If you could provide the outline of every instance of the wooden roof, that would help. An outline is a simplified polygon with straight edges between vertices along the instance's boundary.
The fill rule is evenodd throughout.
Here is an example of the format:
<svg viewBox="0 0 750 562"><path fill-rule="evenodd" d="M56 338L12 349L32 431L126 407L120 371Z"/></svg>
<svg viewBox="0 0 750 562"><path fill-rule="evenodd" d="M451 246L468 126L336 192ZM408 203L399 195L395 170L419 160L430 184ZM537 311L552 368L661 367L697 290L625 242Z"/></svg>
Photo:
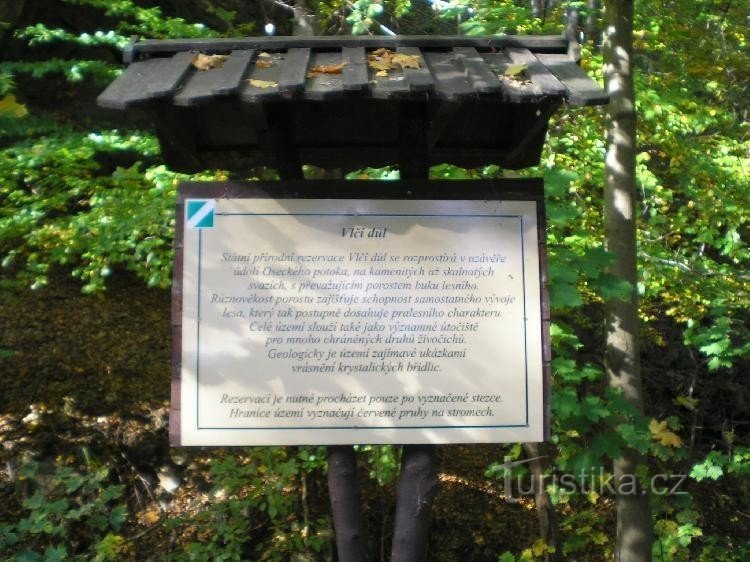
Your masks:
<svg viewBox="0 0 750 562"><path fill-rule="evenodd" d="M301 178L301 164L313 164L327 168L355 169L367 166L399 165L402 177L426 177L430 165L447 162L466 167L496 164L506 168L517 169L538 164L550 116L563 103L580 106L606 104L609 97L578 65L573 55L578 50L562 36L447 37L427 36L366 37L334 36L326 37L264 37L226 39L145 41L132 44L125 52L126 70L97 98L100 106L120 110L144 108L154 120L165 160L176 171L222 168L243 172L260 165L277 168L282 178ZM405 55L410 64L394 64L386 71L377 69L372 57L385 52L386 56ZM206 71L195 67L198 55L224 55L222 63ZM316 72L316 68L340 65L340 73Z"/></svg>
<svg viewBox="0 0 750 562"><path fill-rule="evenodd" d="M217 97L232 96L248 103L294 98L322 100L345 96L359 96L377 99L422 99L426 97L455 101L488 96L514 103L535 102L543 98L563 100L574 106L607 104L607 94L568 56L569 44L563 36L509 36L490 38L414 36L408 37L331 37L267 37L232 39L144 41L131 46L126 53L127 69L100 95L98 102L102 107L122 109L156 100L171 99L176 106L194 106L209 103ZM393 69L383 76L368 64L368 54L382 48L418 57L422 61L421 68ZM191 63L198 53L227 55L222 67L199 71ZM310 73L312 67L344 63L341 74ZM518 76L505 76L509 64L526 64L526 70ZM271 64L257 65L259 55Z"/></svg>

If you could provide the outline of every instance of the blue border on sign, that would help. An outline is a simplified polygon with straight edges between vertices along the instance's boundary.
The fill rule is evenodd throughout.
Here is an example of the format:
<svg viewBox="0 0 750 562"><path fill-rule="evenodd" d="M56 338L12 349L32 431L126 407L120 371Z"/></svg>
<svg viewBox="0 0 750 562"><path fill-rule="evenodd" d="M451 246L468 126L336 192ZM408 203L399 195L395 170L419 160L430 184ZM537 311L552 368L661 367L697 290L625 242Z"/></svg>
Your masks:
<svg viewBox="0 0 750 562"><path fill-rule="evenodd" d="M529 427L529 397L526 298L525 252L524 215L472 214L408 214L362 213L351 212L347 213L237 213L215 212L216 216L228 217L243 216L255 217L278 216L333 216L390 217L419 217L434 218L438 217L461 218L512 218L519 219L521 246L523 309L524 366L525 402L525 423L497 425L467 425L457 426L447 425L383 426L370 427L354 426L293 426L289 427L267 426L239 427L216 427L200 425L200 333L201 311L203 229L198 229L198 279L196 343L196 429L200 431L231 431L292 430L350 430L365 431L369 430L432 429L481 429L520 428ZM533 203L537 206L537 201L528 201Z"/></svg>

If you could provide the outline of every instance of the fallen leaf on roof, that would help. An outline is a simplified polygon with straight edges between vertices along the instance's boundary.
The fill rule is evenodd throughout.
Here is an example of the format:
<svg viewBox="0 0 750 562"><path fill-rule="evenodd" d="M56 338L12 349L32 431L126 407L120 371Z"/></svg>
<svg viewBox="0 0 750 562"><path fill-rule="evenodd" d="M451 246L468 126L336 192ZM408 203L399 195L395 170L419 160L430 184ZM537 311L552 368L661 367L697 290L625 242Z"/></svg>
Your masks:
<svg viewBox="0 0 750 562"><path fill-rule="evenodd" d="M514 64L510 64L505 70L504 75L506 76L513 77L518 76L524 73L527 69L527 65L524 63L516 63Z"/></svg>
<svg viewBox="0 0 750 562"><path fill-rule="evenodd" d="M260 58L270 58L273 56L267 52L262 52L257 56Z"/></svg>
<svg viewBox="0 0 750 562"><path fill-rule="evenodd" d="M388 71L386 70L381 70L375 73L377 74L374 74L378 77L387 77L388 75Z"/></svg>
<svg viewBox="0 0 750 562"><path fill-rule="evenodd" d="M199 70L205 71L222 67L227 58L227 55L208 55L201 53L197 53L191 62L194 67Z"/></svg>
<svg viewBox="0 0 750 562"><path fill-rule="evenodd" d="M319 65L313 66L308 73L308 77L311 77L317 74L341 74L346 63L339 63L341 64Z"/></svg>
<svg viewBox="0 0 750 562"><path fill-rule="evenodd" d="M412 69L417 69L421 68L420 56L416 55L411 55L400 53L395 53L391 58L392 65L396 65L401 67L403 69L411 68Z"/></svg>
<svg viewBox="0 0 750 562"><path fill-rule="evenodd" d="M279 83L272 81L263 80L255 79L250 79L246 81L248 81L251 86L258 88L270 88L277 87Z"/></svg>
<svg viewBox="0 0 750 562"><path fill-rule="evenodd" d="M387 72L391 67L390 58L384 58L370 58L368 61L368 65L372 68L378 71L383 71Z"/></svg>
<svg viewBox="0 0 750 562"><path fill-rule="evenodd" d="M265 58L260 58L255 62L255 66L259 68L270 68L273 64L270 58L264 57Z"/></svg>
<svg viewBox="0 0 750 562"><path fill-rule="evenodd" d="M378 71L376 75L383 76L382 72L387 72L391 70L401 70L409 68L414 69L418 69L422 66L419 55L412 55L394 52L384 48L380 48L372 52L368 57L368 65L375 70Z"/></svg>

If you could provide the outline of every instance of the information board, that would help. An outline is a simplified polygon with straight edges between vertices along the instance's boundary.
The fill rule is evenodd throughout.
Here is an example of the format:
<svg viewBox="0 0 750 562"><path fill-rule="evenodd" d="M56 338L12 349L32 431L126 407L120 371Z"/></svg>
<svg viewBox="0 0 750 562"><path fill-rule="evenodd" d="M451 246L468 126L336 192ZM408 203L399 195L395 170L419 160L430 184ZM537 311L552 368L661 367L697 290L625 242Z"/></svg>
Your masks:
<svg viewBox="0 0 750 562"><path fill-rule="evenodd" d="M200 191L194 186L180 200L178 275L179 368L176 389L173 440L183 445L248 445L513 442L543 440L545 415L538 200L319 198L270 197L269 192L253 191L254 196L216 196L217 190Z"/></svg>

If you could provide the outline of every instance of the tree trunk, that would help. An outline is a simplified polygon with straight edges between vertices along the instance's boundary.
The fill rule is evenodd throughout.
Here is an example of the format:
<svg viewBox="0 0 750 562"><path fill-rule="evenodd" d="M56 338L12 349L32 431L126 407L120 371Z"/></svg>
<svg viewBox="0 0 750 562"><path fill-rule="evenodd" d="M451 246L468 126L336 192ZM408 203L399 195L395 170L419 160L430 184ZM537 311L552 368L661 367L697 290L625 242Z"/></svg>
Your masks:
<svg viewBox="0 0 750 562"><path fill-rule="evenodd" d="M533 18L542 19L543 14L542 8L542 4L544 0L530 0L532 14Z"/></svg>
<svg viewBox="0 0 750 562"><path fill-rule="evenodd" d="M398 486L396 515L394 527L391 562L420 562L424 560L427 552L428 536L432 505L438 487L437 450L434 445L405 445L403 449L401 471Z"/></svg>
<svg viewBox="0 0 750 562"><path fill-rule="evenodd" d="M631 295L625 300L613 300L608 303L607 333L605 362L610 387L622 391L624 398L643 411L643 399L638 346L636 225L635 205L636 197L635 165L636 143L636 121L632 57L633 0L608 0L606 7L606 28L603 48L606 87L610 97L610 119L605 169L604 223L607 248L615 254L614 274L632 284ZM614 482L617 493L617 531L615 557L616 562L649 562L652 557L652 526L649 497L638 483L636 476L637 468L645 463L643 456L633 449L625 449L614 463Z"/></svg>
<svg viewBox="0 0 750 562"><path fill-rule="evenodd" d="M294 15L294 35L311 36L320 35L320 29L319 20L314 11L309 8L306 0L297 0L294 5L293 9Z"/></svg>
<svg viewBox="0 0 750 562"><path fill-rule="evenodd" d="M328 446L328 479L329 493L333 516L338 557L341 562L364 562L366 559L362 533L362 524L356 454L352 446Z"/></svg>
<svg viewBox="0 0 750 562"><path fill-rule="evenodd" d="M546 490L544 473L545 465L544 458L540 444L535 442L523 443L524 452L530 460L529 467L539 528L540 538L554 551L545 553L544 562L562 562L562 548L559 542L559 527L556 510Z"/></svg>
<svg viewBox="0 0 750 562"><path fill-rule="evenodd" d="M600 2L599 0L588 0L588 11L585 24L585 36L586 41L590 41L594 46L599 46L601 42L601 36L599 28Z"/></svg>

